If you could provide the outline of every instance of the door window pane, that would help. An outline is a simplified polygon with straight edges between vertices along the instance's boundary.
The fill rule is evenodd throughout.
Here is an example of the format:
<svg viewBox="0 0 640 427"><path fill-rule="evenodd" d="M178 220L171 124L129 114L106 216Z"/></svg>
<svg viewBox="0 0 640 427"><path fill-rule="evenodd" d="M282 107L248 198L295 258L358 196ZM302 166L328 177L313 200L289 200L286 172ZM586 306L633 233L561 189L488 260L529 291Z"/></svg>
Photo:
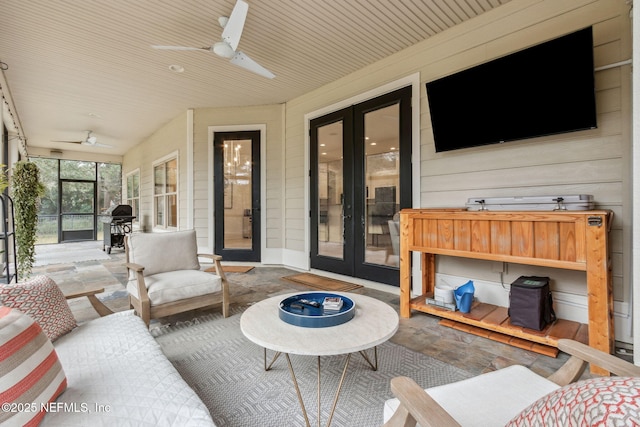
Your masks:
<svg viewBox="0 0 640 427"><path fill-rule="evenodd" d="M344 235L343 200L343 123L340 121L318 128L318 187L317 191L318 197L318 236L318 255L344 259Z"/></svg>
<svg viewBox="0 0 640 427"><path fill-rule="evenodd" d="M224 140L223 162L224 166L224 249L252 249L252 199L252 140L247 138L242 140Z"/></svg>
<svg viewBox="0 0 640 427"><path fill-rule="evenodd" d="M365 263L394 266L398 266L399 257L398 246L399 239L398 232L398 223L399 219L394 217L399 208L399 179L400 175L399 164L399 146L400 142L399 127L399 105L395 104L365 114L365 198L364 202L365 212Z"/></svg>

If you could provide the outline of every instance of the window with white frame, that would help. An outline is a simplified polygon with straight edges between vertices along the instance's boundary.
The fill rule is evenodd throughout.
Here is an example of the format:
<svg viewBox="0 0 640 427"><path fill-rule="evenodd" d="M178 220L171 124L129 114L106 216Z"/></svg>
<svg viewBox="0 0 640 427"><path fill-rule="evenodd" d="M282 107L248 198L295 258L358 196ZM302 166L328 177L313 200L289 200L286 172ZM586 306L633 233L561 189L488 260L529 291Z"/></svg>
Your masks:
<svg viewBox="0 0 640 427"><path fill-rule="evenodd" d="M139 197L140 191L140 173L139 169L138 169L126 175L126 204L132 207L132 215L136 217L132 222L139 222L139 218L140 196Z"/></svg>
<svg viewBox="0 0 640 427"><path fill-rule="evenodd" d="M177 202L178 198L177 189L178 189L177 180L178 171L177 166L178 164L177 157L173 157L154 164L154 171L153 175L154 185L154 226L160 228L177 228Z"/></svg>

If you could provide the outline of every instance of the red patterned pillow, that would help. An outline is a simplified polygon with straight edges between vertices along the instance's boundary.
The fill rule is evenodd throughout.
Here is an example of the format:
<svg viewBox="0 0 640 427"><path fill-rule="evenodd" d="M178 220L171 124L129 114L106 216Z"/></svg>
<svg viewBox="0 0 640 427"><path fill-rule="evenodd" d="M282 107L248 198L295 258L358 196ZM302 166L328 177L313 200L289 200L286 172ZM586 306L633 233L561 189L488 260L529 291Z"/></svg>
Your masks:
<svg viewBox="0 0 640 427"><path fill-rule="evenodd" d="M0 285L0 304L18 309L32 318L39 324L50 340L53 341L74 329L77 325L74 317L61 290L51 278L40 274L22 283Z"/></svg>
<svg viewBox="0 0 640 427"><path fill-rule="evenodd" d="M563 387L549 394L532 404L509 423L507 427L516 426L624 426L640 426L640 377L602 377L576 382Z"/></svg>
<svg viewBox="0 0 640 427"><path fill-rule="evenodd" d="M38 425L46 413L46 405L56 399L67 387L66 377L53 345L36 322L28 316L13 308L0 306L0 400L2 407L0 414L0 425Z"/></svg>

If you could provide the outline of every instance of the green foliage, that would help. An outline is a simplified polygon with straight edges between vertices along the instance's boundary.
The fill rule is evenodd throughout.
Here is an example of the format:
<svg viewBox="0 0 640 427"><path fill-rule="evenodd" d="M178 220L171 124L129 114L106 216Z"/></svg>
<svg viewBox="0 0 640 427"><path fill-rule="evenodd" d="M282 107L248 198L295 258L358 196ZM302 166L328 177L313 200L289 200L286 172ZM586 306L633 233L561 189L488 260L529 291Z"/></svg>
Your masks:
<svg viewBox="0 0 640 427"><path fill-rule="evenodd" d="M9 186L9 182L7 176L6 169L6 165L2 164L0 164L0 193L3 193L8 186Z"/></svg>
<svg viewBox="0 0 640 427"><path fill-rule="evenodd" d="M38 218L38 208L40 198L44 192L44 186L40 181L38 168L36 164L26 161L20 161L14 164L12 179L12 194L14 202L15 216L15 229L17 248L17 265L18 276L22 281L30 276L35 258L35 247Z"/></svg>

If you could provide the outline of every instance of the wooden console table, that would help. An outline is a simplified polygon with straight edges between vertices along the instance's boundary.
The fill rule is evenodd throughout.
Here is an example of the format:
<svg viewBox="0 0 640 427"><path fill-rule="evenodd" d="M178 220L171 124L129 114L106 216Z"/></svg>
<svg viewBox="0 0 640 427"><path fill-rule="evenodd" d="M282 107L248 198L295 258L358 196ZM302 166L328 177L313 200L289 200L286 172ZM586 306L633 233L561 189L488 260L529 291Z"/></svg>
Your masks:
<svg viewBox="0 0 640 427"><path fill-rule="evenodd" d="M611 211L472 211L449 209L405 209L400 212L400 317L410 317L411 309L432 314L453 321L548 346L557 347L557 340L567 336L567 330L571 328L571 339L580 334L576 327L566 325L578 323L560 320L541 332L511 325L505 307L476 303L469 314L450 311L426 304L426 298L433 295L435 284L435 255L442 255L586 271L589 327L584 326L582 334L587 335L590 346L609 353L614 349L613 295L607 239L612 215ZM411 251L421 252L422 284L421 295L411 298ZM602 369L592 366L593 373L607 374Z"/></svg>

